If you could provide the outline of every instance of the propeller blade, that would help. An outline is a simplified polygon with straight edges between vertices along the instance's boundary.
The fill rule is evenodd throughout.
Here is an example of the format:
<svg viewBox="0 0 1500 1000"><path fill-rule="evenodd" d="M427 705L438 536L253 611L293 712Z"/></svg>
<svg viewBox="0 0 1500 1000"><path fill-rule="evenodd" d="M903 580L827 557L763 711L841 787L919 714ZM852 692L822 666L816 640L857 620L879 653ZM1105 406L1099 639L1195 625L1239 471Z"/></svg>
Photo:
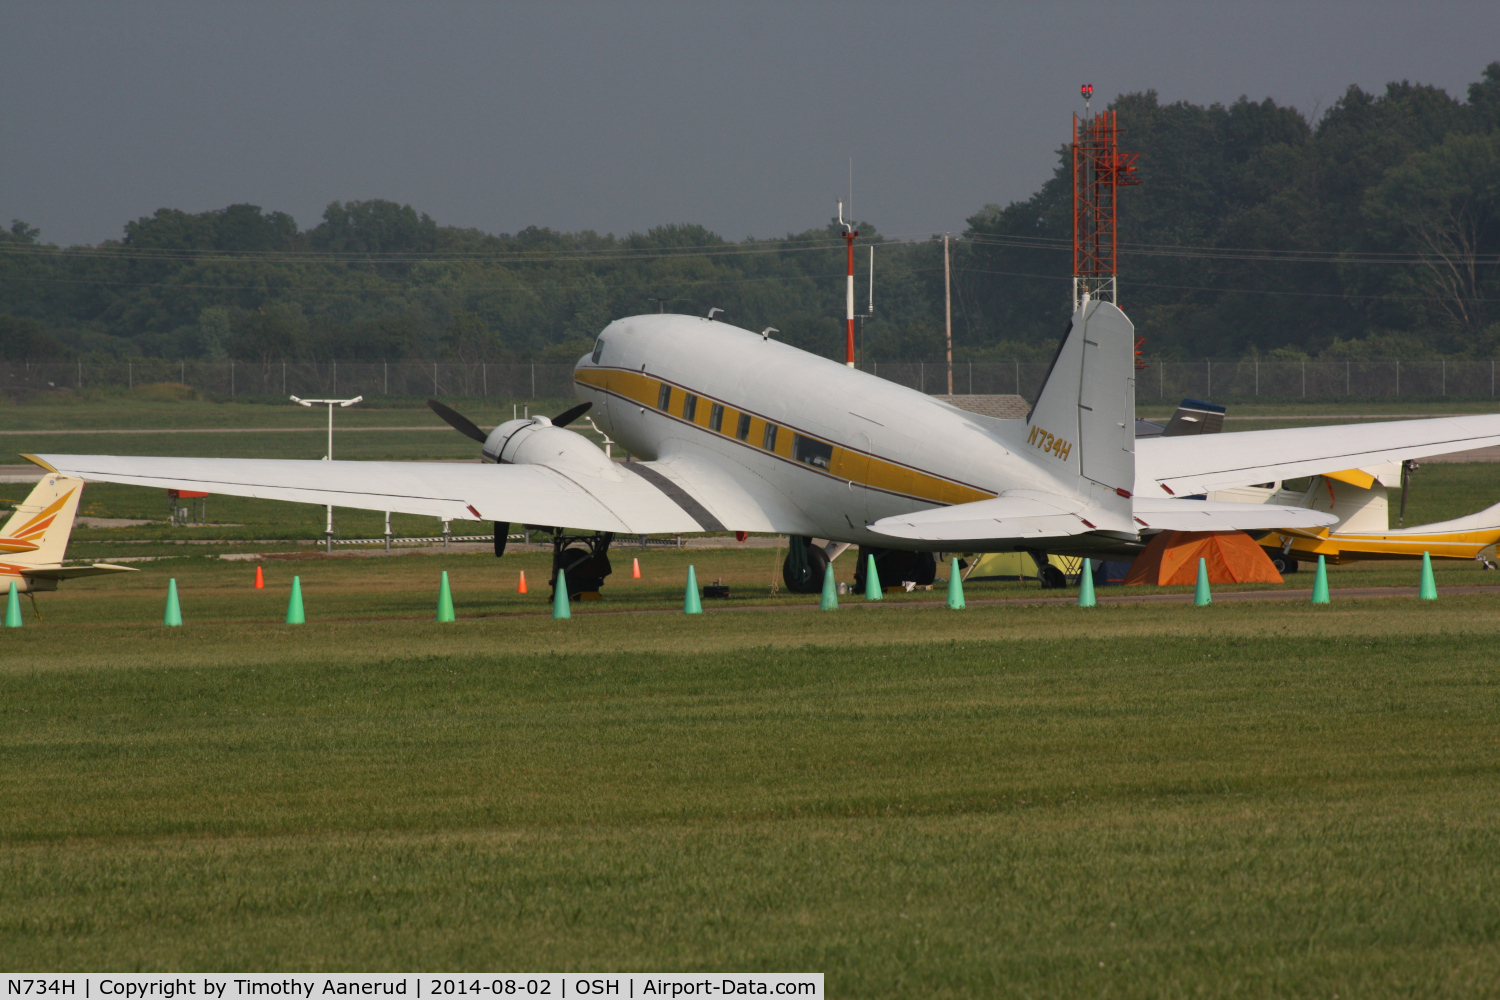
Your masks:
<svg viewBox="0 0 1500 1000"><path fill-rule="evenodd" d="M429 398L427 402L430 408L441 418L455 429L466 436L482 444L487 440L487 435L480 428L467 418L450 408L434 399Z"/></svg>
<svg viewBox="0 0 1500 1000"><path fill-rule="evenodd" d="M552 419L552 425L556 427L563 427L580 417L592 407L592 401L585 401L565 411Z"/></svg>

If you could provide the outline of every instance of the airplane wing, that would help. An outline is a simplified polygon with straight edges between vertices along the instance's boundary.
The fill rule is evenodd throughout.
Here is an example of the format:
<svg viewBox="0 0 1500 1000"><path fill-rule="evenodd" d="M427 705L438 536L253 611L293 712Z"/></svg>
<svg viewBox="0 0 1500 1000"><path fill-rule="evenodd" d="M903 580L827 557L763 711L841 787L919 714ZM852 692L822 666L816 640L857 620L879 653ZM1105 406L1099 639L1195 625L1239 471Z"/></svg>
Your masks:
<svg viewBox="0 0 1500 1000"><path fill-rule="evenodd" d="M20 566L21 575L43 579L62 580L109 574L120 572L138 572L136 568L104 563L82 566Z"/></svg>
<svg viewBox="0 0 1500 1000"><path fill-rule="evenodd" d="M948 542L1077 535L1099 529L1088 519L1101 517L1101 513L1087 508L1082 502L1068 497L1030 494L1024 497L1011 495L883 519L870 525L873 532L911 540ZM1320 527L1338 522L1335 515L1306 508L1187 500L1134 498L1131 504L1136 528L1199 531L1269 530L1281 527Z"/></svg>
<svg viewBox="0 0 1500 1000"><path fill-rule="evenodd" d="M1210 491L1348 469L1361 468L1500 444L1500 415L1488 414L1427 419L1265 430L1200 436L1142 438L1137 440L1135 494L1157 497L1197 495Z"/></svg>
<svg viewBox="0 0 1500 1000"><path fill-rule="evenodd" d="M217 494L416 514L451 520L488 520L636 534L701 531L708 528L695 518L693 497L642 462L619 466L613 479L545 466L415 462L374 462L63 455L25 456L52 471L86 480L196 490Z"/></svg>

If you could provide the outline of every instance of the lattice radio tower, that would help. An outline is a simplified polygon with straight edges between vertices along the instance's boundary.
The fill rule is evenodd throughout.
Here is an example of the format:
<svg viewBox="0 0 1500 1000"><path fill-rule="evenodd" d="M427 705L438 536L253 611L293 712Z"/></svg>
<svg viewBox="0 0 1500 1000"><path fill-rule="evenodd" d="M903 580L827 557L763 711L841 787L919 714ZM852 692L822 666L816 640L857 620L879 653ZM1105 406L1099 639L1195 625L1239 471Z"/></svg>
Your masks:
<svg viewBox="0 0 1500 1000"><path fill-rule="evenodd" d="M1085 83L1080 89L1085 102L1085 116L1073 115L1072 170L1073 202L1073 307L1075 313L1085 299L1103 299L1117 305L1117 193L1119 188L1141 183L1135 174L1136 153L1121 154L1118 147L1119 132L1115 111L1105 110L1094 116L1089 112L1093 86Z"/></svg>

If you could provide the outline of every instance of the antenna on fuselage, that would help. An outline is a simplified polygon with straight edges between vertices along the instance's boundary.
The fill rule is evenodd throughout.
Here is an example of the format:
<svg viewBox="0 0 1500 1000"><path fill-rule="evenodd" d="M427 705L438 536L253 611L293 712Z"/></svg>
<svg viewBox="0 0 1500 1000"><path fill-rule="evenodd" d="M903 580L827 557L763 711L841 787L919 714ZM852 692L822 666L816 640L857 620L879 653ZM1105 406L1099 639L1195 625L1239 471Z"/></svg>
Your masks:
<svg viewBox="0 0 1500 1000"><path fill-rule="evenodd" d="M725 312L724 309L717 307L711 307L707 314L708 320L713 320L716 314L721 314Z"/></svg>
<svg viewBox="0 0 1500 1000"><path fill-rule="evenodd" d="M838 199L838 221L845 229L843 236L846 243L847 259L846 284L846 366L853 368L855 364L855 322L854 299L854 240L860 235L843 217L844 201Z"/></svg>

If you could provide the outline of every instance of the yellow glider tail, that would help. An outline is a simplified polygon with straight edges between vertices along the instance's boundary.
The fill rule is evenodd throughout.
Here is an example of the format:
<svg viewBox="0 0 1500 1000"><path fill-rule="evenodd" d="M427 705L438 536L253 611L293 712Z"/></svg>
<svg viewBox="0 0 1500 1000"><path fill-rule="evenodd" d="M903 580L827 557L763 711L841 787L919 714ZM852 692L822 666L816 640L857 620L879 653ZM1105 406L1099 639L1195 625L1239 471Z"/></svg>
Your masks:
<svg viewBox="0 0 1500 1000"><path fill-rule="evenodd" d="M27 498L19 505L0 531L0 553L5 554L5 562L18 566L48 565L62 562L73 525L84 484L82 480L50 473L42 478Z"/></svg>
<svg viewBox="0 0 1500 1000"><path fill-rule="evenodd" d="M84 480L48 472L0 529L0 591L5 589L13 579L21 592L55 589L61 579L115 572L130 571L129 567L102 564L66 567L62 565L84 485Z"/></svg>

